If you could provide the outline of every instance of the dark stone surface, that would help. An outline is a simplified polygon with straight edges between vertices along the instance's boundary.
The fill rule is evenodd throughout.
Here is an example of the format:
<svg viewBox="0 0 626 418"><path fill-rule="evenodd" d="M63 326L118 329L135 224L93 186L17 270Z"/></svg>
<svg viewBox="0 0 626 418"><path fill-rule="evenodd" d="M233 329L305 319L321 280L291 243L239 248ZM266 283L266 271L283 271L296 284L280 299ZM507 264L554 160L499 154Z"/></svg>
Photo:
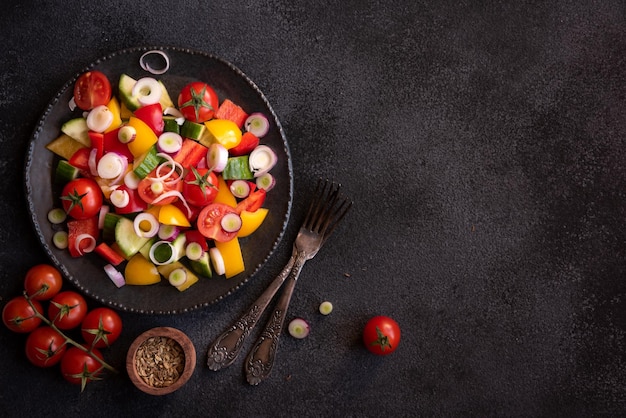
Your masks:
<svg viewBox="0 0 626 418"><path fill-rule="evenodd" d="M171 45L205 50L232 62L258 84L281 120L291 147L295 180L293 218L282 244L261 277L217 305L175 317L123 314L125 334L106 354L111 363L123 370L126 349L137 335L153 326L175 326L188 334L198 350L198 368L185 388L165 397L151 397L135 389L124 372L88 386L84 393L64 382L57 371L32 368L23 355L24 337L0 329L1 416L125 416L144 413L156 416L571 416L624 415L626 396L626 331L624 194L626 10L623 2L379 1L310 2L277 0L256 2L72 2L25 2L6 4L0 19L3 52L0 56L0 176L1 251L0 304L20 292L23 275L33 263L47 261L29 222L22 193L24 157L30 135L50 99L79 69L114 50L143 45ZM320 176L338 179L355 202L353 211L318 256L305 266L289 314L309 318L314 331L305 341L283 338L272 378L255 388L244 382L241 359L229 369L216 373L204 367L207 344L258 296L287 259L311 184ZM360 332L368 317L379 314L392 315L403 327L403 341L397 352L383 359L369 355L360 343ZM321 300L331 300L337 308L328 318L315 313Z"/></svg>

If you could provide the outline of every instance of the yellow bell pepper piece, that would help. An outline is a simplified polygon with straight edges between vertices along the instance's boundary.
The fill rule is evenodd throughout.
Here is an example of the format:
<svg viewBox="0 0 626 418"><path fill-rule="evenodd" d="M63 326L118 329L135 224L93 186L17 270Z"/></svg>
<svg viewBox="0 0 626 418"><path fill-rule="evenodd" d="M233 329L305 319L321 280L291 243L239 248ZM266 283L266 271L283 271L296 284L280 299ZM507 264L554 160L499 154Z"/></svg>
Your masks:
<svg viewBox="0 0 626 418"><path fill-rule="evenodd" d="M131 115L127 124L134 127L136 131L136 138L127 145L134 157L139 157L150 149L158 140L157 136L149 126L141 120Z"/></svg>
<svg viewBox="0 0 626 418"><path fill-rule="evenodd" d="M220 252L224 261L225 271L225 277L228 279L246 270L238 238L236 238L226 242L219 242L215 241L215 245Z"/></svg>
<svg viewBox="0 0 626 418"><path fill-rule="evenodd" d="M150 285L155 284L161 281L161 276L154 264L139 253L136 253L127 263L124 272L126 284L131 285Z"/></svg>
<svg viewBox="0 0 626 418"><path fill-rule="evenodd" d="M230 206L234 208L237 206L237 201L222 176L218 176L218 192L214 201L214 203L222 203Z"/></svg>
<svg viewBox="0 0 626 418"><path fill-rule="evenodd" d="M208 147L214 143L218 143L222 145L227 149L235 147L241 142L242 136L241 129L232 121L225 119L212 119L204 123L206 128L205 133L200 139L199 142Z"/></svg>
<svg viewBox="0 0 626 418"><path fill-rule="evenodd" d="M46 145L46 148L54 153L67 160L68 160L73 156L75 152L82 148L85 148L85 145L78 141L65 134L61 134L60 136Z"/></svg>
<svg viewBox="0 0 626 418"><path fill-rule="evenodd" d="M118 128L122 125L121 112L120 104L116 98L112 96L112 98L107 105L107 107L113 115L113 121L109 128L105 129L105 133L112 131Z"/></svg>
<svg viewBox="0 0 626 418"><path fill-rule="evenodd" d="M241 229L237 233L237 237L246 237L250 235L258 229L265 219L269 211L267 208L260 208L253 212L245 211L241 211L240 215L242 222Z"/></svg>
<svg viewBox="0 0 626 418"><path fill-rule="evenodd" d="M185 267L182 263L176 261L169 264L158 266L157 268L160 274L167 279L172 271L180 268L185 270L187 276L187 280L182 285L175 287L181 292L187 289L194 284L199 280L198 276L193 273L192 271Z"/></svg>
<svg viewBox="0 0 626 418"><path fill-rule="evenodd" d="M121 119L127 121L133 114L131 110L129 110L125 103L122 101L120 104L120 115Z"/></svg>
<svg viewBox="0 0 626 418"><path fill-rule="evenodd" d="M186 215L177 207L172 204L162 205L158 214L158 219L159 223L167 225L172 225L184 227L189 227L191 225Z"/></svg>

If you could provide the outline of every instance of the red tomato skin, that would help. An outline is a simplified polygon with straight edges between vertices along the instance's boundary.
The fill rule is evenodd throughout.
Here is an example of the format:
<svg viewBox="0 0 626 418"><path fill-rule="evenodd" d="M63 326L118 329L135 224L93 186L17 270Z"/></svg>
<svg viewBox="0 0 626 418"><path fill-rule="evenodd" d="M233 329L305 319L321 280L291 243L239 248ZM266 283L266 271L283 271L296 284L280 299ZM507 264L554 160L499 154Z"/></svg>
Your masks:
<svg viewBox="0 0 626 418"><path fill-rule="evenodd" d="M118 339L122 331L122 320L118 314L112 309L104 307L94 309L88 313L82 322L81 327L81 333L87 345L91 347L102 348L108 347Z"/></svg>
<svg viewBox="0 0 626 418"><path fill-rule="evenodd" d="M27 338L25 346L25 351L27 359L35 366L45 368L52 367L60 362L67 348L66 342L64 337L54 329L48 326L43 326L34 330Z"/></svg>
<svg viewBox="0 0 626 418"><path fill-rule="evenodd" d="M384 316L375 316L368 321L363 330L363 341L366 347L371 353L382 356L391 354L396 350L400 342L401 336L401 331L398 323L390 317Z"/></svg>
<svg viewBox="0 0 626 418"><path fill-rule="evenodd" d="M24 279L24 288L28 296L33 300L48 300L55 296L61 289L63 281L60 271L56 268L47 264L39 264L30 268L27 272Z"/></svg>
<svg viewBox="0 0 626 418"><path fill-rule="evenodd" d="M65 380L73 384L82 385L92 381L94 377L98 377L100 374L101 364L92 356L97 356L100 360L104 359L101 353L97 348L92 348L89 354L76 347L72 346L66 351L61 360L61 372Z"/></svg>
<svg viewBox="0 0 626 418"><path fill-rule="evenodd" d="M197 223L197 228L200 233L207 238L222 242L226 242L231 240L236 236L237 232L227 232L223 230L220 223L225 214L230 213L238 213L231 206L221 203L213 203L203 208L198 216Z"/></svg>
<svg viewBox="0 0 626 418"><path fill-rule="evenodd" d="M110 101L112 92L111 85L106 75L99 71L94 70L83 73L79 76L74 87L74 99L77 106L83 110L90 110L99 105L105 105Z"/></svg>
<svg viewBox="0 0 626 418"><path fill-rule="evenodd" d="M79 294L73 291L63 291L55 296L48 307L48 317L60 330L69 330L79 326L87 314L88 308L86 300Z"/></svg>
<svg viewBox="0 0 626 418"><path fill-rule="evenodd" d="M186 85L181 91L178 98L178 105L181 112L185 118L193 122L200 123L212 119L219 106L219 100L216 92L208 84L201 82L193 82Z"/></svg>
<svg viewBox="0 0 626 418"><path fill-rule="evenodd" d="M61 196L62 204L64 209L69 216L75 219L86 219L97 215L102 206L103 200L102 192L99 186L93 179L87 178L77 178L67 183L64 187Z"/></svg>
<svg viewBox="0 0 626 418"><path fill-rule="evenodd" d="M214 201L218 191L218 180L216 174L205 168L191 168L184 177L182 193L186 200L191 205L201 207L208 205ZM205 180L201 179L206 176Z"/></svg>
<svg viewBox="0 0 626 418"><path fill-rule="evenodd" d="M139 196L145 203L160 206L170 204L179 199L175 196L171 196L154 203L154 201L158 199L160 195L155 195L150 188L153 182L151 179L156 177L155 171L153 171L140 181L137 190ZM183 182L179 181L172 185L170 182L178 177L178 173L174 173L165 183L163 193L174 191L181 192L183 187Z"/></svg>
<svg viewBox="0 0 626 418"><path fill-rule="evenodd" d="M35 311L30 305L24 296L17 296L7 302L2 311L2 319L5 326L10 330L17 333L28 333L33 331L41 324L42 320L35 315ZM30 300L38 313L43 314L43 308L39 301L35 300Z"/></svg>
<svg viewBox="0 0 626 418"><path fill-rule="evenodd" d="M148 125L156 135L158 137L163 133L164 125L163 115L163 111L162 107L160 103L154 103L156 104L147 105L143 106L136 110L135 109L134 115Z"/></svg>
<svg viewBox="0 0 626 418"><path fill-rule="evenodd" d="M68 235L68 251L72 257L80 257L84 254L83 250L87 244L85 242L85 246L81 245L80 250L76 246L77 239L80 235L85 234L92 236L97 242L99 235L98 220L97 216L92 216L91 218L85 219L78 219L67 221Z"/></svg>

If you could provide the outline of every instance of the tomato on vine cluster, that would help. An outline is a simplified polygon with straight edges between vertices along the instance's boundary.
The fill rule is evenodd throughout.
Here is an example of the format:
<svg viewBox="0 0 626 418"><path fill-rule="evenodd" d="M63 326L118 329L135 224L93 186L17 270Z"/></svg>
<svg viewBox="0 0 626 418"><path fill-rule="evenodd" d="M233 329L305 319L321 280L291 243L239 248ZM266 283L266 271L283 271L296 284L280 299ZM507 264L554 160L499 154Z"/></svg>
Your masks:
<svg viewBox="0 0 626 418"><path fill-rule="evenodd" d="M89 310L86 300L77 292L70 290L62 290L63 279L60 273L55 267L45 264L39 264L29 269L24 278L24 293L8 301L2 311L2 319L5 326L13 332L24 334L28 334L25 345L25 354L30 363L38 367L47 368L60 364L60 370L64 378L71 383L80 384L82 391L88 382L101 378L105 370L114 371L112 367L105 362L100 349L108 347L118 339L122 330L122 319L113 309L102 307ZM77 341L65 333L75 333L83 341ZM47 303L47 309L42 305Z"/></svg>

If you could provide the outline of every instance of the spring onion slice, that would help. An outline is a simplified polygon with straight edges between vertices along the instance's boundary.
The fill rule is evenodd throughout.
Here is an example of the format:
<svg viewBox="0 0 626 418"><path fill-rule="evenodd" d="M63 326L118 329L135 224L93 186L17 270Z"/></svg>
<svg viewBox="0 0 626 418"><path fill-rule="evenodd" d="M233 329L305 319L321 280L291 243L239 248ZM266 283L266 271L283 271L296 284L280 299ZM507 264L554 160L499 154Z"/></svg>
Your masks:
<svg viewBox="0 0 626 418"><path fill-rule="evenodd" d="M159 231L159 223L156 217L150 213L144 212L138 214L133 221L134 230L137 235L141 237L147 238L151 238L157 235ZM143 227L147 224L148 228Z"/></svg>
<svg viewBox="0 0 626 418"><path fill-rule="evenodd" d="M57 231L53 234L52 241L56 248L61 249L66 249L68 246L68 233L65 231Z"/></svg>
<svg viewBox="0 0 626 418"><path fill-rule="evenodd" d="M232 232L236 232L240 230L242 225L242 220L240 216L236 213L227 213L221 218L220 224L223 230L230 233Z"/></svg>
<svg viewBox="0 0 626 418"><path fill-rule="evenodd" d="M255 178L260 176L270 171L275 165L278 159L275 153L271 148L266 145L259 145L250 153L249 158L249 162L250 168L253 173Z"/></svg>
<svg viewBox="0 0 626 418"><path fill-rule="evenodd" d="M185 255L186 255L188 259L195 261L200 259L204 253L204 252L201 245L197 242L191 242L186 246L185 251Z"/></svg>
<svg viewBox="0 0 626 418"><path fill-rule="evenodd" d="M128 188L133 190L137 189L141 179L137 176L133 170L127 172L124 176L124 183Z"/></svg>
<svg viewBox="0 0 626 418"><path fill-rule="evenodd" d="M127 158L123 156L114 152L108 152L101 157L97 164L97 170L98 176L104 179L120 179L122 175L124 175L128 166Z"/></svg>
<svg viewBox="0 0 626 418"><path fill-rule="evenodd" d="M163 74L169 70L170 63L169 58L165 52L158 50L151 50L146 52L141 56L139 61L140 67L144 70L153 74L158 75ZM161 56L164 60L165 64L162 68L155 68L149 65L146 60L149 55L157 55Z"/></svg>
<svg viewBox="0 0 626 418"><path fill-rule="evenodd" d="M131 95L134 97L137 97L138 102L142 105L149 105L157 103L160 101L162 93L162 88L158 81L151 77L145 77L138 79L131 91Z"/></svg>
<svg viewBox="0 0 626 418"><path fill-rule="evenodd" d="M104 270L107 275L117 288L120 288L125 285L125 280L123 274L116 269L113 265L109 264L108 264L104 266Z"/></svg>
<svg viewBox="0 0 626 418"><path fill-rule="evenodd" d="M110 127L113 122L114 116L110 109L105 105L99 105L94 108L88 113L86 118L87 126L90 130L96 132L101 133Z"/></svg>
<svg viewBox="0 0 626 418"><path fill-rule="evenodd" d="M168 279L169 282L172 286L177 287L181 286L186 283L187 279L187 273L185 269L181 268L176 268L169 274Z"/></svg>
<svg viewBox="0 0 626 418"><path fill-rule="evenodd" d="M229 188L232 194L237 198L243 198L247 197L250 193L250 185L247 181L243 180L234 180L231 184Z"/></svg>
<svg viewBox="0 0 626 418"><path fill-rule="evenodd" d="M157 143L157 147L160 152L170 155L174 155L180 151L182 147L183 140L182 136L174 132L163 132L159 137Z"/></svg>
<svg viewBox="0 0 626 418"><path fill-rule="evenodd" d="M49 211L47 215L48 221L52 224L57 225L62 223L66 220L67 216L66 212L63 209L59 208L54 208Z"/></svg>
<svg viewBox="0 0 626 418"><path fill-rule="evenodd" d="M276 180L274 176L268 172L267 172L263 174L262 174L256 178L256 184L257 188L267 190L265 191L270 191L275 185L276 184Z"/></svg>
<svg viewBox="0 0 626 418"><path fill-rule="evenodd" d="M91 176L98 176L97 163L97 154L98 150L95 148L92 148L88 157L88 165L90 172Z"/></svg>
<svg viewBox="0 0 626 418"><path fill-rule="evenodd" d="M127 191L122 189L115 189L110 195L109 199L114 206L118 208L123 208L127 206L130 202L130 197Z"/></svg>
<svg viewBox="0 0 626 418"><path fill-rule="evenodd" d="M332 312L333 308L333 307L332 303L328 301L325 301L321 303L319 307L319 312L324 315L328 315Z"/></svg>
<svg viewBox="0 0 626 418"><path fill-rule="evenodd" d="M172 241L179 235L180 231L180 229L175 225L171 225L161 224L159 227L158 233L158 237L162 240L168 241Z"/></svg>
<svg viewBox="0 0 626 418"><path fill-rule="evenodd" d="M215 172L222 172L225 168L227 164L229 155L227 149L223 145L216 143L211 144L207 153L206 162L209 169Z"/></svg>
<svg viewBox="0 0 626 418"><path fill-rule="evenodd" d="M76 238L75 245L74 247L78 254L81 255L92 252L96 246L96 239L92 236L88 234L79 234ZM86 241L88 245L84 248L81 248L84 241Z"/></svg>
<svg viewBox="0 0 626 418"><path fill-rule="evenodd" d="M267 118L261 113L256 112L249 115L245 121L244 124L245 129L259 138L261 138L266 135L269 130L269 122Z"/></svg>
<svg viewBox="0 0 626 418"><path fill-rule="evenodd" d="M128 125L124 125L126 126L121 127L118 132L118 139L121 143L126 144L127 144L135 140L136 136L136 129L135 127Z"/></svg>
<svg viewBox="0 0 626 418"><path fill-rule="evenodd" d="M173 246L170 242L166 241L158 241L152 245L149 252L149 257L152 262L157 265L164 265L172 263L176 258L176 252Z"/></svg>
<svg viewBox="0 0 626 418"><path fill-rule="evenodd" d="M308 322L301 318L295 318L289 323L288 328L289 334L293 337L298 339L302 339L308 336L310 332L310 328Z"/></svg>
<svg viewBox="0 0 626 418"><path fill-rule="evenodd" d="M223 257L221 253L218 248L214 247L209 250L210 258L214 269L217 275L221 275L225 274L225 265Z"/></svg>

